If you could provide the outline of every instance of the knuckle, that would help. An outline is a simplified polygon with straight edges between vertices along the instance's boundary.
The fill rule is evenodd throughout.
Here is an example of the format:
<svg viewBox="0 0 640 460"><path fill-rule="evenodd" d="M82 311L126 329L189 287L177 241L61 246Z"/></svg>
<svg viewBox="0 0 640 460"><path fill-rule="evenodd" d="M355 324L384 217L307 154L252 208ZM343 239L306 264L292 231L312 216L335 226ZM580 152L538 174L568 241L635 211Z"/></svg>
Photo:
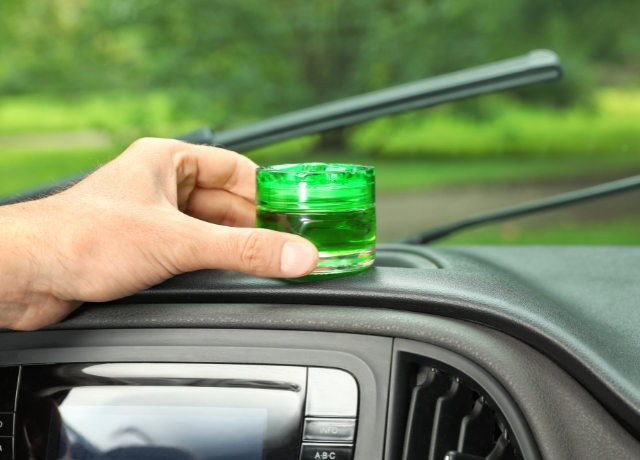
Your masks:
<svg viewBox="0 0 640 460"><path fill-rule="evenodd" d="M268 249L269 247L264 235L258 232L247 232L239 239L239 252L241 262L246 269L252 272L261 272L267 269L269 265Z"/></svg>
<svg viewBox="0 0 640 460"><path fill-rule="evenodd" d="M171 152L180 150L184 144L178 140L170 139L164 139L149 137L144 137L134 141L128 149L139 151L159 150Z"/></svg>
<svg viewBox="0 0 640 460"><path fill-rule="evenodd" d="M161 141L167 148L170 152L182 152L186 146L187 145L183 142L175 139L162 139Z"/></svg>
<svg viewBox="0 0 640 460"><path fill-rule="evenodd" d="M130 148L135 149L144 149L148 148L153 144L155 143L156 139L147 137L146 137L135 140L131 145Z"/></svg>

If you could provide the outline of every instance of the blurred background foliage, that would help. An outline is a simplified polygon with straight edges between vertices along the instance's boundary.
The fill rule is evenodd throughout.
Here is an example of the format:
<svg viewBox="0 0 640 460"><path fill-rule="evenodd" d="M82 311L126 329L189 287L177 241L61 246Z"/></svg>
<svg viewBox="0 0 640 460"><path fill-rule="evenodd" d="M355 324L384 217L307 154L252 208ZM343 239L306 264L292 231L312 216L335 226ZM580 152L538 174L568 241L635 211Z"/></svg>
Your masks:
<svg viewBox="0 0 640 460"><path fill-rule="evenodd" d="M0 89L3 95L44 94L72 99L106 91L163 92L171 101L172 118L200 117L226 125L285 111L522 54L534 48L551 48L562 56L567 75L563 82L549 87L524 90L516 93L519 99L548 103L559 107L590 102L596 81L624 77L623 69L631 70L637 65L640 42L636 19L640 14L640 3L632 0L316 0L238 0L233 2L215 0L26 0L0 2Z"/></svg>
<svg viewBox="0 0 640 460"><path fill-rule="evenodd" d="M640 35L637 31L640 3L634 0L151 0L0 0L0 196L95 166L113 157L135 138L146 135L166 137L203 126L224 129L304 107L523 54L544 47L560 54L566 73L562 81L381 119L337 132L309 137L247 153L263 163L324 158L371 163L379 167L379 192L416 192L435 187L489 186L530 183L565 183L567 188L640 172ZM607 235L602 220L624 219L625 237L616 238L615 224L603 242L640 243L633 230L637 208L621 204L621 215L604 217L592 212L598 226L597 235ZM530 237L505 238L498 227L479 236L478 242L532 242ZM551 222L524 221L524 233L550 228ZM560 226L558 242L566 243L567 222ZM459 215L436 215L439 222ZM486 209L503 204L486 200Z"/></svg>

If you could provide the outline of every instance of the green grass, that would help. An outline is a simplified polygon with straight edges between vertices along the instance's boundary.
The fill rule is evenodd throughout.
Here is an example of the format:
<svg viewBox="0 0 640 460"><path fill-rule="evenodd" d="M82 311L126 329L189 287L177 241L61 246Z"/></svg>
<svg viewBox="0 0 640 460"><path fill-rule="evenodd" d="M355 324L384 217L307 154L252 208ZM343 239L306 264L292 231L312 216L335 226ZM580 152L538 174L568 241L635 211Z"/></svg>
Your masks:
<svg viewBox="0 0 640 460"><path fill-rule="evenodd" d="M376 168L376 188L378 192L399 192L460 185L506 184L528 182L553 182L591 180L606 180L610 178L625 177L640 173L640 155L633 154L591 155L559 157L512 157L508 156L481 158L458 157L452 158L381 158L345 153L341 155L299 154L289 154L274 151L275 158L264 155L249 155L260 164L267 164L312 161L367 164Z"/></svg>
<svg viewBox="0 0 640 460"><path fill-rule="evenodd" d="M631 218L622 218L606 222L587 222L565 223L542 227L522 227L516 222L508 222L497 225L492 225L467 231L440 241L435 244L450 244L459 245L476 244L559 245L567 244L576 245L640 245L640 217Z"/></svg>
<svg viewBox="0 0 640 460"><path fill-rule="evenodd" d="M640 173L640 155L621 155L557 158L502 158L443 160L415 159L388 159L366 158L346 154L341 156L307 156L299 161L328 161L365 163L375 166L377 171L377 189L379 193L416 190L442 186L498 184L544 181L556 181L621 177ZM117 149L41 152L4 152L0 154L0 196L6 195L37 186L96 167L113 158L118 152Z"/></svg>
<svg viewBox="0 0 640 460"><path fill-rule="evenodd" d="M350 129L349 150L375 154L381 157L426 157L433 158L521 156L556 157L625 153L640 155L640 88L601 88L594 94L592 107L576 107L560 109L523 103L501 94L474 99L473 109L465 111L453 104L378 119ZM169 136L208 125L215 130L252 120L219 102L213 101L204 118L191 115L181 103L187 95L156 90L152 92L131 94L124 92L92 94L66 99L37 95L3 97L0 101L0 134L73 131L93 129L107 131L118 143L127 143L140 136ZM304 139L287 142L256 151L251 155L275 157L283 153L307 152L319 138L312 136Z"/></svg>
<svg viewBox="0 0 640 460"><path fill-rule="evenodd" d="M104 150L84 150L49 152L45 153L37 152L3 152L0 156L0 197L34 187L45 185L55 180L94 168L108 161L115 156L115 152L109 148Z"/></svg>
<svg viewBox="0 0 640 460"><path fill-rule="evenodd" d="M474 158L444 159L395 159L365 158L357 156L329 156L309 157L305 160L365 163L376 167L376 185L378 192L390 192L418 190L434 187L462 185L507 184L509 183L565 181L591 179L595 180L629 176L635 174L640 174L640 155L623 154L594 156L550 158L524 157Z"/></svg>
<svg viewBox="0 0 640 460"><path fill-rule="evenodd" d="M545 107L524 105L497 95L478 100L479 114L475 116L464 116L451 105L375 120L355 129L350 140L352 147L358 150L377 152L379 156L392 157L421 156L452 158L457 156L472 157L521 156L556 157L624 153L640 154L640 91L633 89L600 89L594 99L594 106L588 109L579 107L561 110Z"/></svg>
<svg viewBox="0 0 640 460"><path fill-rule="evenodd" d="M34 95L7 97L0 100L0 134L10 134L76 131L94 129L103 130L121 137L152 136L170 136L206 125L208 121L192 117L185 117L176 106L176 102L167 94L160 92L152 92L144 94L133 94L121 92L92 94L77 98L64 100L44 95Z"/></svg>

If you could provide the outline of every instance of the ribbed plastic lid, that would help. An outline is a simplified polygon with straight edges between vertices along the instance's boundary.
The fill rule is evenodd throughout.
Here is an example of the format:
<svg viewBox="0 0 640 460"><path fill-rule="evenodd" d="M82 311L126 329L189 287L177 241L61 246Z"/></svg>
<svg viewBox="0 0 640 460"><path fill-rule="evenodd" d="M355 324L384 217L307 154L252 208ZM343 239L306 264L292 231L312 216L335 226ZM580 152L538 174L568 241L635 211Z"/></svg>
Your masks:
<svg viewBox="0 0 640 460"><path fill-rule="evenodd" d="M257 169L257 204L262 209L280 212L291 212L307 210L322 211L341 211L364 208L375 204L375 169L370 166L347 164L325 163L301 163L261 167Z"/></svg>

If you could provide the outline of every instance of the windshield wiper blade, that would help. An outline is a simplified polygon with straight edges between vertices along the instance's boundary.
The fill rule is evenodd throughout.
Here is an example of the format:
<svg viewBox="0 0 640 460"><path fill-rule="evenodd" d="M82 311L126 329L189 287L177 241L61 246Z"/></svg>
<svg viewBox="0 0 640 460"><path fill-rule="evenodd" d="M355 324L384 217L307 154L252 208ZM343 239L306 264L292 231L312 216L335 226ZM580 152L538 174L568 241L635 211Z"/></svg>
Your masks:
<svg viewBox="0 0 640 460"><path fill-rule="evenodd" d="M490 223L502 221L526 215L593 200L638 189L640 189L640 174L631 177L573 191L496 210L471 216L460 221L432 228L398 241L398 242L413 244L426 244L449 236L460 231Z"/></svg>
<svg viewBox="0 0 640 460"><path fill-rule="evenodd" d="M537 50L519 57L417 81L296 111L236 128L214 133L210 128L204 128L178 136L178 139L198 144L217 145L240 152L297 137L355 124L384 116L436 105L531 84L561 79L562 70L558 56L553 51Z"/></svg>

